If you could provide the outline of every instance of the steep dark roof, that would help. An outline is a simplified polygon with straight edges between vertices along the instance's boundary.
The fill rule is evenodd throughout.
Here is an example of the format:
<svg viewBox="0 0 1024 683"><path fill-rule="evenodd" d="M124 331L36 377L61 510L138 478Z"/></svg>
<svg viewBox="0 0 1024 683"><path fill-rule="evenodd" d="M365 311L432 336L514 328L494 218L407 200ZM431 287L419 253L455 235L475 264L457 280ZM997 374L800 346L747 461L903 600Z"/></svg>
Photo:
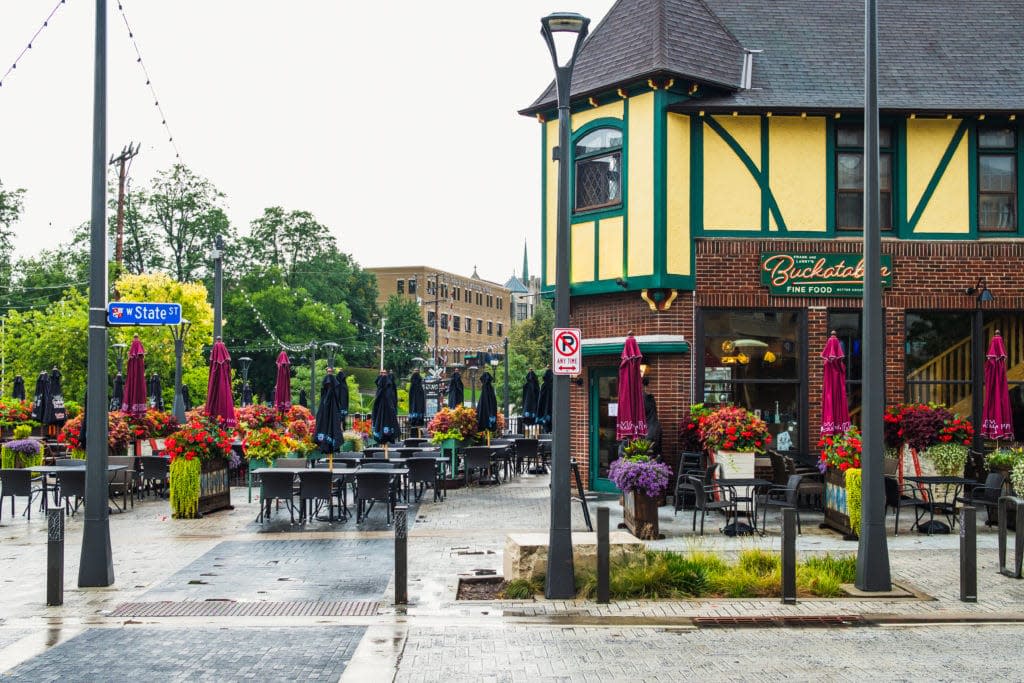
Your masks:
<svg viewBox="0 0 1024 683"><path fill-rule="evenodd" d="M680 2L673 0L620 0L585 47L576 70L586 69L574 84L573 96L599 90L598 84L617 85L629 80L627 74L658 64L666 74L722 86L672 108L680 110L709 109L839 110L863 108L863 0L708 0ZM1024 110L1024 65L1020 56L1024 45L1024 0L879 0L879 102L882 109L925 112L1016 111ZM752 89L739 90L743 48L764 51L754 56ZM641 60L640 43L665 45L663 62ZM551 86L524 114L552 107L553 91ZM670 55L692 55L697 65L666 57ZM704 14L699 22L687 16L683 9ZM638 16L611 16L615 12L638 11ZM664 16L663 31L658 41L658 18ZM700 59L708 62L702 72Z"/></svg>
<svg viewBox="0 0 1024 683"><path fill-rule="evenodd" d="M739 88L743 59L743 48L702 0L618 0L591 33L581 51L574 69L571 91L573 97L591 94L654 75L665 75L712 84L734 89ZM529 114L556 106L553 81L538 99L520 113Z"/></svg>
<svg viewBox="0 0 1024 683"><path fill-rule="evenodd" d="M1024 80L1020 54L1024 38L1024 0L879 0L879 104L882 109L911 111L1016 110L1024 108ZM852 109L863 108L864 62L863 58L864 0L705 0L746 48L765 51L754 56L752 89L689 102L690 108L733 107L737 108Z"/></svg>

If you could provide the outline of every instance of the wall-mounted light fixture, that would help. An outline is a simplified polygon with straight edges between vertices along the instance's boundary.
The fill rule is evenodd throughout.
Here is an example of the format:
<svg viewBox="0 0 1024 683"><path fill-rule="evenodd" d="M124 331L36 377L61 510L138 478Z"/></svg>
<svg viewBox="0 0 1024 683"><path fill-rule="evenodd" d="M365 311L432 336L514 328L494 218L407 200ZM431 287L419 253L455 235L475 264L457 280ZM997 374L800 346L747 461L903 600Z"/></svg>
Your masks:
<svg viewBox="0 0 1024 683"><path fill-rule="evenodd" d="M615 279L615 284L618 286L624 289L628 288L628 282L624 279L620 277Z"/></svg>
<svg viewBox="0 0 1024 683"><path fill-rule="evenodd" d="M986 277L981 276L974 287L970 287L965 290L965 294L975 296L978 305L994 301L994 296L987 286Z"/></svg>

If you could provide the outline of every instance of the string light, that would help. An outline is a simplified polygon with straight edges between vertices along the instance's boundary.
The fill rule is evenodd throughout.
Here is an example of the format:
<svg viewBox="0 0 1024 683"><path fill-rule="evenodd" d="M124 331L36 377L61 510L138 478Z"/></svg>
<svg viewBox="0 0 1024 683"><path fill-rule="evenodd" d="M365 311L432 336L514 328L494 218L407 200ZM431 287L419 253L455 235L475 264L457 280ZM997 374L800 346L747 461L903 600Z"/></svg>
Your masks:
<svg viewBox="0 0 1024 683"><path fill-rule="evenodd" d="M162 107L152 82L150 74L143 60L139 47L128 19L123 4L124 0L119 0L117 7L120 12L130 40L136 53L137 57L136 61L139 65L146 79L145 84L149 89L156 107L160 115L162 124L168 136L168 141L174 149L176 159L181 160L181 155L167 121L167 117Z"/></svg>
<svg viewBox="0 0 1024 683"><path fill-rule="evenodd" d="M4 82L13 71L17 68L18 64L28 51L32 48L34 43L45 27L48 27L50 21L54 16L60 7L65 4L66 0L59 0L46 18L30 39L27 44L13 61L11 65L0 79L0 87L2 87Z"/></svg>

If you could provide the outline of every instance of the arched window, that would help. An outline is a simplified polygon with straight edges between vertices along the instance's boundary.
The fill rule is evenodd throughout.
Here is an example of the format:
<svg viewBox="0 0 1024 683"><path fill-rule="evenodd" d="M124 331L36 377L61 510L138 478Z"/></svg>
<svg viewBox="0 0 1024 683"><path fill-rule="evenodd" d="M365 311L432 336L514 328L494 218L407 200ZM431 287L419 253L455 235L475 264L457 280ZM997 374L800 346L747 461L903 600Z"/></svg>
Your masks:
<svg viewBox="0 0 1024 683"><path fill-rule="evenodd" d="M614 205L621 203L621 172L622 132L614 128L599 128L587 133L575 143L575 211L585 211Z"/></svg>

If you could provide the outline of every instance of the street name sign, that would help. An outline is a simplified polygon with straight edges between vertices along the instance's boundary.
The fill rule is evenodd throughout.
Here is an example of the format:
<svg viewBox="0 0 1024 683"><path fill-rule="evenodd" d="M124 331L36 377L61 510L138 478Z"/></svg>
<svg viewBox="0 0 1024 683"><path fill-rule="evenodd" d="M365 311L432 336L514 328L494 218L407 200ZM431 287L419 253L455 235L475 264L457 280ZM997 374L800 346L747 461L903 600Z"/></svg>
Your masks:
<svg viewBox="0 0 1024 683"><path fill-rule="evenodd" d="M581 373L581 330L577 328L554 328L552 333L553 347L553 357L552 370L555 375L576 375Z"/></svg>
<svg viewBox="0 0 1024 683"><path fill-rule="evenodd" d="M181 304L175 303L109 302L107 310L107 321L109 325L121 326L144 325L175 325L181 323Z"/></svg>

